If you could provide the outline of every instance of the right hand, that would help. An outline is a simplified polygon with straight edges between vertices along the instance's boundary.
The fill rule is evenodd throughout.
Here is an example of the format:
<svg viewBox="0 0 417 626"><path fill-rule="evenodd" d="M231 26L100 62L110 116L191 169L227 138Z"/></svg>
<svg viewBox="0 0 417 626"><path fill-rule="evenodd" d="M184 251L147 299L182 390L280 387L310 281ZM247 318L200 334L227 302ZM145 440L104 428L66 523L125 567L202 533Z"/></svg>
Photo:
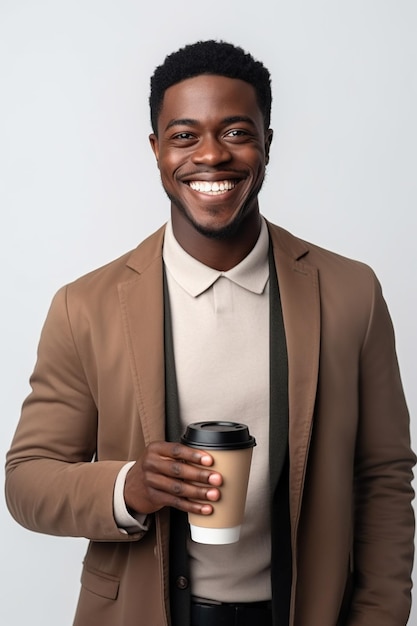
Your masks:
<svg viewBox="0 0 417 626"><path fill-rule="evenodd" d="M204 515L209 515L214 511L210 502L215 502L220 498L221 474L210 469L214 459L206 452L191 448L181 444L161 441L149 444L144 453L131 468L126 477L124 493L125 501L128 508L140 514L149 514L157 511L166 506L174 507L183 511Z"/></svg>

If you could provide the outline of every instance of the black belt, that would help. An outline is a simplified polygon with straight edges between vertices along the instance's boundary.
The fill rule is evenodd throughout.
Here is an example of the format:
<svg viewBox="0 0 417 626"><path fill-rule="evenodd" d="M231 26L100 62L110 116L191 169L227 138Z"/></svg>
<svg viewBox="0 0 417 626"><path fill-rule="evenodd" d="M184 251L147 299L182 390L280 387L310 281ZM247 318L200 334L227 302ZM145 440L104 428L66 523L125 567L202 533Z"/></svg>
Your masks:
<svg viewBox="0 0 417 626"><path fill-rule="evenodd" d="M191 608L191 626L272 626L272 615L271 602L240 603L232 604L228 603L214 604L193 601Z"/></svg>

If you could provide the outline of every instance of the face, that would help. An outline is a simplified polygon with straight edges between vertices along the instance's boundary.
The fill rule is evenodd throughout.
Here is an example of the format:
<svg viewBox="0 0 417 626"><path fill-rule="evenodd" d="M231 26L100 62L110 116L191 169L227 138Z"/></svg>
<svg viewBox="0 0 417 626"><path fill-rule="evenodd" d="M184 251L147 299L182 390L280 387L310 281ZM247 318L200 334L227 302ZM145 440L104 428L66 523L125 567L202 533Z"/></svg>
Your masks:
<svg viewBox="0 0 417 626"><path fill-rule="evenodd" d="M257 102L255 90L252 85L241 80L214 75L200 75L175 84L165 92L162 109L158 119L158 136L150 135L150 141L157 160L163 186L171 202L172 218L181 220L203 235L220 238L235 233L249 220L259 215L257 197L262 185L272 136L272 130L265 131L263 117Z"/></svg>

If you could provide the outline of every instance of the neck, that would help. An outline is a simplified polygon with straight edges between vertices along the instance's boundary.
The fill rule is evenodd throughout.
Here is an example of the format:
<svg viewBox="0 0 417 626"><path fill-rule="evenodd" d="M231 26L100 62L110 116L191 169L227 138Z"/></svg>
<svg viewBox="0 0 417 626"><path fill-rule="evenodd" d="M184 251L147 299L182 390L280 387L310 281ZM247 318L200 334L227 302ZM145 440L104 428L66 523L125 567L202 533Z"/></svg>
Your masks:
<svg viewBox="0 0 417 626"><path fill-rule="evenodd" d="M255 245L260 233L261 219L259 212L253 212L242 221L236 230L224 236L207 235L197 230L193 224L180 212L172 207L171 214L173 232L177 241L186 252L205 265L219 271L226 271L236 266L248 255Z"/></svg>

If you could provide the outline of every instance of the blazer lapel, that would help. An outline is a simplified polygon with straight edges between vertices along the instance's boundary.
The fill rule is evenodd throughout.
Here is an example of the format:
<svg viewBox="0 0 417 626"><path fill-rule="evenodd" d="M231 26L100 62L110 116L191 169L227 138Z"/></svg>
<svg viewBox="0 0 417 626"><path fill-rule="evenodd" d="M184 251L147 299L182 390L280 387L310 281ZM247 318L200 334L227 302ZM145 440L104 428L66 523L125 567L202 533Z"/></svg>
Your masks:
<svg viewBox="0 0 417 626"><path fill-rule="evenodd" d="M317 269L303 260L308 252L308 246L282 229L269 225L281 298L288 357L289 429L290 481L290 505L291 525L294 533L298 523L309 446L310 442L318 376L320 341L320 301Z"/></svg>
<svg viewBox="0 0 417 626"><path fill-rule="evenodd" d="M133 279L119 285L119 294L123 323L133 378L136 399L144 437L145 445L155 440L165 439L164 349L163 275L162 249L164 226L139 246L130 256L127 265L137 273Z"/></svg>

